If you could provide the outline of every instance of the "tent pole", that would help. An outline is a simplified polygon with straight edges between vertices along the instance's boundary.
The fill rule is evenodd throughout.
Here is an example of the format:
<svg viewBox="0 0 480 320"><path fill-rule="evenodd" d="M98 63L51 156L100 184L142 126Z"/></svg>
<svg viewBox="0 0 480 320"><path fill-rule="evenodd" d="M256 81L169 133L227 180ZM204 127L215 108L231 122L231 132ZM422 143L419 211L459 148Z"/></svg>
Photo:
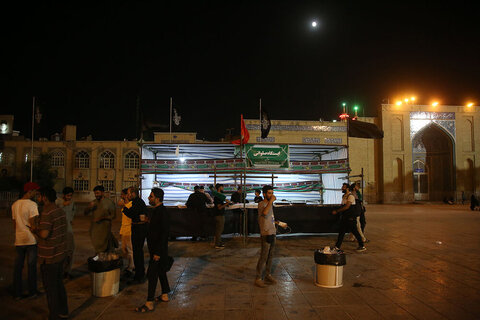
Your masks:
<svg viewBox="0 0 480 320"><path fill-rule="evenodd" d="M364 188L364 170L362 166L361 171L361 187L362 199L363 203L365 201Z"/></svg>

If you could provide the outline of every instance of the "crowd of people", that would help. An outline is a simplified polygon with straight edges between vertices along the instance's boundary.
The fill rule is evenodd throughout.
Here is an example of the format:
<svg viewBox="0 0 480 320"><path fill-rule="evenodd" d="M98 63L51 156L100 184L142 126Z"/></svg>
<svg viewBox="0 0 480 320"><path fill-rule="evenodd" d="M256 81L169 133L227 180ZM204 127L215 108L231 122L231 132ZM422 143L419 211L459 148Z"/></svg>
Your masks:
<svg viewBox="0 0 480 320"><path fill-rule="evenodd" d="M37 281L37 263L39 264L51 319L61 319L68 318L68 308L66 292L63 282L63 278L70 278L75 248L72 224L76 210L76 206L72 199L74 190L69 187L64 188L62 198L57 199L56 191L51 188L41 188L35 183L29 182L24 185L23 196L12 205L12 215L15 232L15 246L16 254L13 285L15 300L38 296ZM170 223L170 215L163 203L164 191L159 188L153 188L148 198L148 207L139 195L138 189L132 187L122 190L120 200L117 204L121 209L122 215L120 231L121 250L127 261L122 277L129 279L128 283L132 285L143 283L148 280L148 291L146 302L134 310L138 312L148 312L154 310L154 302L168 302L170 290L167 274L173 263L173 258L168 255L168 246ZM277 225L285 229L288 225L275 219L273 203L276 199L272 186L266 185L262 190L256 189L254 202L258 204L258 223L260 231L261 248L256 269L255 285L262 288L276 282L271 273L273 255L276 241ZM116 216L116 204L105 195L104 187L100 185L94 188L95 199L87 205L84 214L91 216L90 236L93 248L97 255L114 251L120 245L112 232L112 222ZM219 250L225 248L222 237L225 221L225 208L231 204L246 202L244 190L240 187L232 195L230 201L226 197L222 183L210 187L206 193L204 186L195 186L185 205L191 209L204 212L211 206L215 221L214 248ZM358 184L349 185L345 183L342 187L342 207L331 213L341 215L339 235L334 248L339 253L345 233L350 232L358 242L357 252L365 251L365 212ZM28 294L24 296L22 285L22 273L26 257L28 269ZM146 241L150 257L146 274L145 265L144 246ZM154 297L158 281L161 286L161 296Z"/></svg>

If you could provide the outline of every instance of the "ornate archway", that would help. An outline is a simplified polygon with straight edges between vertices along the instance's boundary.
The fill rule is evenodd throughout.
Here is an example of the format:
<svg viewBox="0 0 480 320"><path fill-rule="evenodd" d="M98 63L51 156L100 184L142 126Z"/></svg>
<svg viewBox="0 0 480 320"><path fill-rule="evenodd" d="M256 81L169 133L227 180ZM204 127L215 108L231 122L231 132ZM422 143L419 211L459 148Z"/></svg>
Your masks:
<svg viewBox="0 0 480 320"><path fill-rule="evenodd" d="M453 171L454 167L453 163L454 143L451 137L441 127L434 123L431 123L415 134L412 140L413 152L412 162L413 160L414 190L415 200L420 200L441 201L447 198L454 197L455 188Z"/></svg>

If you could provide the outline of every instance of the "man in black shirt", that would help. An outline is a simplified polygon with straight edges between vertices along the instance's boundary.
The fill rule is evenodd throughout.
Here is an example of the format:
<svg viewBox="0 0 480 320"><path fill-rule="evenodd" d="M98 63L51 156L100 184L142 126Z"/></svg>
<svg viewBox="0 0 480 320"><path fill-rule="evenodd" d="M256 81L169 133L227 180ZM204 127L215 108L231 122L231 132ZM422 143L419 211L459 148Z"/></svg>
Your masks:
<svg viewBox="0 0 480 320"><path fill-rule="evenodd" d="M243 210L241 209L234 209L232 213L233 213L233 229L235 233L239 233L242 231L240 230ZM234 203L243 203L245 198L245 197L243 193L243 189L240 185L235 193L233 193L231 197L231 202ZM245 200L245 204L246 203L250 202L247 200Z"/></svg>
<svg viewBox="0 0 480 320"><path fill-rule="evenodd" d="M168 240L170 217L168 212L163 204L164 193L162 189L158 188L153 188L149 197L149 204L153 207L148 209L149 213L149 222L147 239L147 243L150 255L149 265L147 274L148 280L148 291L147 302L134 310L138 312L142 312L153 311L154 307L154 301L169 302L168 293L171 291L169 285L166 273L169 268L168 247ZM161 295L155 298L155 293L158 280L160 281L162 291Z"/></svg>
<svg viewBox="0 0 480 320"><path fill-rule="evenodd" d="M221 234L223 233L225 220L225 207L229 205L231 201L221 199L218 195L215 195L214 200L214 206L215 224L216 222L215 229L215 249L224 249L224 246L221 240ZM223 184L216 184L215 188L218 193L223 193L224 188Z"/></svg>
<svg viewBox="0 0 480 320"><path fill-rule="evenodd" d="M146 206L143 200L138 195L138 191L136 188L130 187L127 194L128 199L133 202L130 208L125 207L122 212L132 220L131 231L131 236L133 253L133 257L135 268L135 275L131 284L136 284L143 283L145 279L144 254L143 250L148 230L148 220L146 214Z"/></svg>
<svg viewBox="0 0 480 320"><path fill-rule="evenodd" d="M192 234L192 241L199 240L200 236L205 236L205 232L203 232L204 221L204 217L206 214L207 209L206 204L210 202L199 186L194 186L194 193L190 194L190 195L186 203L187 208L190 209L195 210L196 215L194 219L196 219L191 223L195 223L197 226L196 230L199 230L197 234Z"/></svg>
<svg viewBox="0 0 480 320"><path fill-rule="evenodd" d="M231 202L234 203L243 203L245 198L245 197L243 193L243 188L240 186L239 186L236 192L233 193L231 197ZM246 200L244 201L247 203L250 201Z"/></svg>
<svg viewBox="0 0 480 320"><path fill-rule="evenodd" d="M259 203L259 202L263 201L263 199L261 195L259 194L261 194L261 190L259 189L255 189L255 196L254 201L255 203Z"/></svg>
<svg viewBox="0 0 480 320"><path fill-rule="evenodd" d="M199 211L204 212L206 209L206 204L209 203L207 196L204 193L200 192L200 187L195 185L194 189L194 193L190 194L188 199L186 203L187 208L191 209L195 209Z"/></svg>

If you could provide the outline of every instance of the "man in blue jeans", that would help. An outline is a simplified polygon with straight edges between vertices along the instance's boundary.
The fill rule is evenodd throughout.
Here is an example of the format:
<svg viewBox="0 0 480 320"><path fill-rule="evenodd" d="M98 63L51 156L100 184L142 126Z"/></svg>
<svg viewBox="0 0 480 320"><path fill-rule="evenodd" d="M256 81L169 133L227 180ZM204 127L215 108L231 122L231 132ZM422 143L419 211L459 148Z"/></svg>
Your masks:
<svg viewBox="0 0 480 320"><path fill-rule="evenodd" d="M16 300L23 298L22 276L25 259L27 256L28 274L28 288L29 292L28 296L37 296L37 242L31 230L35 225L35 220L39 216L37 204L33 200L39 187L36 183L29 182L24 185L24 194L21 199L14 202L12 206L12 216L15 233L15 243L16 255L14 267L14 296Z"/></svg>
<svg viewBox="0 0 480 320"><path fill-rule="evenodd" d="M277 224L283 228L288 227L286 223L275 220L273 209L273 204L276 199L275 195L273 193L273 187L269 185L264 185L263 190L264 200L258 203L258 221L261 237L261 250L256 269L256 278L254 284L259 287L264 288L268 284L276 284L277 282L271 274L271 270L274 250L275 249L276 235L276 226ZM263 281L262 279L262 274L265 268L265 276Z"/></svg>

